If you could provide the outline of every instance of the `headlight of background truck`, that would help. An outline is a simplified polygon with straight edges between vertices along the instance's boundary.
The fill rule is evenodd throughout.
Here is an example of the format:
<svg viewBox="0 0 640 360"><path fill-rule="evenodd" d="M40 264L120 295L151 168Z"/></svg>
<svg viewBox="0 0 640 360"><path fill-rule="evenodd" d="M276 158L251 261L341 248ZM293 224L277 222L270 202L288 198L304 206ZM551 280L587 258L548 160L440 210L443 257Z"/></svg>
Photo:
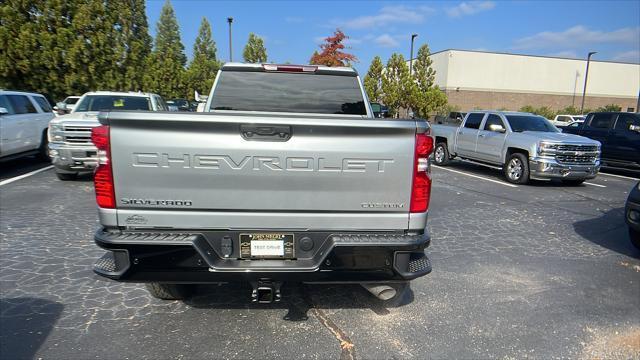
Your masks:
<svg viewBox="0 0 640 360"><path fill-rule="evenodd" d="M558 144L551 143L545 142L540 142L538 145L538 154L542 156L551 156L555 155L557 148Z"/></svg>
<svg viewBox="0 0 640 360"><path fill-rule="evenodd" d="M48 135L48 141L51 142L63 142L64 139L63 134L63 129L62 125L56 124L49 124Z"/></svg>

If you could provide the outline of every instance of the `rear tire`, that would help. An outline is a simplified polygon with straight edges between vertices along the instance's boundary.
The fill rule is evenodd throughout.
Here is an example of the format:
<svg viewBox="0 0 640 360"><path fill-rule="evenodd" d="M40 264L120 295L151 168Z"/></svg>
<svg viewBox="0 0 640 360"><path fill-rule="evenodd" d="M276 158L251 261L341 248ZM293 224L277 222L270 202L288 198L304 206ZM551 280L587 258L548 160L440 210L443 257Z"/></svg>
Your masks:
<svg viewBox="0 0 640 360"><path fill-rule="evenodd" d="M56 176L57 176L59 180L64 181L71 181L76 180L76 179L78 175L77 173L64 173L56 172Z"/></svg>
<svg viewBox="0 0 640 360"><path fill-rule="evenodd" d="M448 150L447 143L443 142L441 142L436 144L436 146L434 150L434 162L436 165L445 166L450 162L451 158Z"/></svg>
<svg viewBox="0 0 640 360"><path fill-rule="evenodd" d="M562 180L562 182L564 185L573 186L578 186L582 184L585 180L586 179L581 179L583 180Z"/></svg>
<svg viewBox="0 0 640 360"><path fill-rule="evenodd" d="M147 283L145 285L149 293L154 297L163 300L183 300L187 298L190 294L192 289L190 285L180 284Z"/></svg>
<svg viewBox="0 0 640 360"><path fill-rule="evenodd" d="M39 149L38 158L44 161L49 161L50 163L51 159L48 154L48 140L47 131L46 129L43 133L40 146Z"/></svg>
<svg viewBox="0 0 640 360"><path fill-rule="evenodd" d="M629 237L631 241L631 242L636 248L636 249L640 250L640 232L631 228L629 228Z"/></svg>
<svg viewBox="0 0 640 360"><path fill-rule="evenodd" d="M516 184L527 184L529 181L529 166L527 157L522 153L512 153L509 157L504 167L504 174L508 182Z"/></svg>

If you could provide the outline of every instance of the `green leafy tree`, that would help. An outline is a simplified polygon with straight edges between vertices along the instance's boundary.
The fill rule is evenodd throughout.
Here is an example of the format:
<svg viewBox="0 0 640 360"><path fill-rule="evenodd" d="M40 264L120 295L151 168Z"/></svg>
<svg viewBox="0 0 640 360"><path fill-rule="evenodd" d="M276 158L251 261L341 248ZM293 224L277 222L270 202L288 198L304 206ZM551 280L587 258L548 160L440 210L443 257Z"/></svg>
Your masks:
<svg viewBox="0 0 640 360"><path fill-rule="evenodd" d="M416 58L413 64L413 78L415 83L415 87L411 97L412 102L411 107L416 115L423 118L428 118L429 114L437 112L438 109L447 105L447 96L436 86L434 86L435 72L432 67L432 61L430 58L430 51L428 45L425 44L420 47Z"/></svg>
<svg viewBox="0 0 640 360"><path fill-rule="evenodd" d="M557 114L578 115L580 114L580 109L574 106L569 106L558 111Z"/></svg>
<svg viewBox="0 0 640 360"><path fill-rule="evenodd" d="M375 56L372 61L368 71L364 79L364 86L368 97L370 101L375 102L380 102L382 98L382 75L384 66L380 57L379 56Z"/></svg>
<svg viewBox="0 0 640 360"><path fill-rule="evenodd" d="M66 47L75 39L76 35L70 25L77 10L76 5L62 0L5 0L0 3L0 49L0 87L34 91L45 94L52 100L60 99L68 94L65 83L64 77L69 71L66 60Z"/></svg>
<svg viewBox="0 0 640 360"><path fill-rule="evenodd" d="M146 61L151 51L152 43L152 39L149 33L144 0L128 0L124 1L108 1L108 10L114 17L113 22L118 30L116 34L114 46L117 50L116 55L116 64L118 68L117 77L117 81L114 90L127 91L137 91L143 89L143 78L145 71Z"/></svg>
<svg viewBox="0 0 640 360"><path fill-rule="evenodd" d="M153 51L147 59L147 70L144 75L144 80L145 90L158 93L166 99L171 98L184 97L188 96L187 92L184 86L184 80L185 66L187 61L183 45L180 38L179 26L172 6L169 0L167 0L162 8L160 17L156 26L157 28Z"/></svg>
<svg viewBox="0 0 640 360"><path fill-rule="evenodd" d="M193 49L193 58L187 70L186 75L189 94L189 98L193 98L194 94L194 90L201 94L206 94L210 91L220 65L217 59L217 51L215 42L212 37L212 33L210 23L203 17Z"/></svg>
<svg viewBox="0 0 640 360"><path fill-rule="evenodd" d="M408 109L412 102L411 98L415 91L415 84L412 80L409 74L409 69L402 55L394 52L388 61L382 77L382 90L383 94L382 99L383 103L389 108L389 111L393 116L398 117L401 110L406 111L401 115L405 116Z"/></svg>
<svg viewBox="0 0 640 360"><path fill-rule="evenodd" d="M121 76L118 62L119 60L116 43L120 37L114 25L114 20L107 6L107 2L100 0L88 0L78 4L77 12L71 23L72 30L77 36L66 46L66 61L69 67L69 71L64 77L67 88L71 93L80 93L90 90L109 90L117 87L117 79Z"/></svg>
<svg viewBox="0 0 640 360"><path fill-rule="evenodd" d="M610 105L605 105L607 106L597 108L596 112L618 112L622 111L622 107L618 105L614 104L608 104Z"/></svg>
<svg viewBox="0 0 640 360"><path fill-rule="evenodd" d="M542 116L548 119L552 119L555 117L556 113L548 107L544 106L537 108L534 107L530 105L527 105L522 107L518 110L521 112L526 112L531 113Z"/></svg>
<svg viewBox="0 0 640 360"><path fill-rule="evenodd" d="M267 53L266 49L264 45L263 39L253 33L250 33L246 46L244 47L243 54L244 61L248 63L263 63L267 62Z"/></svg>

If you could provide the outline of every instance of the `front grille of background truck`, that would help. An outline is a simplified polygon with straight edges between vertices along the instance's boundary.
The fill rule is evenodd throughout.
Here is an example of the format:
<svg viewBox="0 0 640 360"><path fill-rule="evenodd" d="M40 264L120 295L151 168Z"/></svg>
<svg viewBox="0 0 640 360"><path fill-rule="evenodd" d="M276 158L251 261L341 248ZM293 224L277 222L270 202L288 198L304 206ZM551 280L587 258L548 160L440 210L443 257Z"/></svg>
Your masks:
<svg viewBox="0 0 640 360"><path fill-rule="evenodd" d="M92 127L84 126L64 126L64 142L69 145L83 145L92 146L91 137L91 131Z"/></svg>

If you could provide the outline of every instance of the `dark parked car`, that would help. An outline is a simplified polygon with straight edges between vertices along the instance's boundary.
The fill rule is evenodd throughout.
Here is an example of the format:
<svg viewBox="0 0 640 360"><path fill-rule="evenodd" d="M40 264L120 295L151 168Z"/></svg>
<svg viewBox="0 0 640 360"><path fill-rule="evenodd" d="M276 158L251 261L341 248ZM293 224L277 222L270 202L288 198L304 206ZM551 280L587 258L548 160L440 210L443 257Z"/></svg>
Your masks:
<svg viewBox="0 0 640 360"><path fill-rule="evenodd" d="M172 105L177 107L178 111L192 111L191 108L189 101L185 99L172 99L168 101L167 102L168 105Z"/></svg>
<svg viewBox="0 0 640 360"><path fill-rule="evenodd" d="M602 143L601 154L601 161L604 166L622 168L633 170L640 171L640 114L636 113L614 112L597 112L588 114L586 120L580 125L576 127L570 126L563 128L563 132L584 136L598 141Z"/></svg>
<svg viewBox="0 0 640 360"><path fill-rule="evenodd" d="M630 193L626 203L625 210L625 218L627 223L629 227L629 236L633 245L640 250L640 181L634 187Z"/></svg>

